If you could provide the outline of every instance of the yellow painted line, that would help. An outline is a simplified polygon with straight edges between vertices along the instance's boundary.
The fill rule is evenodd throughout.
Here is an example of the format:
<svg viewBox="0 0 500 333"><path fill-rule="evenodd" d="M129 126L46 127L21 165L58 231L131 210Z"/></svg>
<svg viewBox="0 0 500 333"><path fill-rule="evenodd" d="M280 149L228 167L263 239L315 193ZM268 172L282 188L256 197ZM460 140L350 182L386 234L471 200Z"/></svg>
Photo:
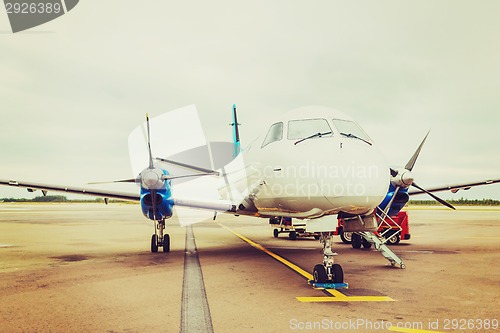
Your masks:
<svg viewBox="0 0 500 333"><path fill-rule="evenodd" d="M331 297L327 296L319 297L295 297L301 302L379 302L396 301L388 296L347 296L343 295L342 297Z"/></svg>
<svg viewBox="0 0 500 333"><path fill-rule="evenodd" d="M388 296L346 296L339 291L334 289L329 289L315 288L318 290L324 291L330 294L332 296L314 297L296 297L298 301L305 302L371 302L396 301ZM313 275L298 266L267 249L261 245L252 241L244 236L239 234L223 224L218 223L218 225L225 229L249 244L253 247L265 253L298 273L307 279L308 281L313 279Z"/></svg>
<svg viewBox="0 0 500 333"><path fill-rule="evenodd" d="M444 332L436 331L424 330L414 329L404 328L392 326L392 327L389 328L390 331L406 333L442 333Z"/></svg>
<svg viewBox="0 0 500 333"><path fill-rule="evenodd" d="M256 243L249 239L237 233L231 229L219 223L219 225L235 235L241 239L248 243L255 248L259 249L260 250L282 263L295 271L309 280L312 280L313 278L312 274L311 274L294 264L287 260L268 250L261 245Z"/></svg>

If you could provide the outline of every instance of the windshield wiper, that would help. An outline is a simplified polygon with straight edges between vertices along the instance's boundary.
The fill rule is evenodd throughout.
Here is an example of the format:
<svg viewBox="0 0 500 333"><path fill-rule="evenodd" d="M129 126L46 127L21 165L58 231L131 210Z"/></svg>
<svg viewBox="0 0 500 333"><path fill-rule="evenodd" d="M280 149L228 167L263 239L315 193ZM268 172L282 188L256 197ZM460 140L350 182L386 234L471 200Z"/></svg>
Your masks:
<svg viewBox="0 0 500 333"><path fill-rule="evenodd" d="M330 130L329 132L319 133L319 132L310 136L299 140L294 143L294 145L297 145L299 143L312 138L318 137L322 137L324 135L328 135L333 133Z"/></svg>
<svg viewBox="0 0 500 333"><path fill-rule="evenodd" d="M347 137L354 138L358 139L370 145L371 147L372 143L351 133L339 133L342 135Z"/></svg>

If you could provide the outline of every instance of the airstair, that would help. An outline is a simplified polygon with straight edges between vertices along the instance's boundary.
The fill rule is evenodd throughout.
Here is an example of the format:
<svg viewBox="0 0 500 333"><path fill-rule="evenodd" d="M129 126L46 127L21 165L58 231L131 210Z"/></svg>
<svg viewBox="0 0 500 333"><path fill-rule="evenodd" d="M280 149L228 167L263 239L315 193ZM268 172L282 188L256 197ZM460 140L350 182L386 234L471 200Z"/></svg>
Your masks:
<svg viewBox="0 0 500 333"><path fill-rule="evenodd" d="M391 264L392 266L399 265L400 268L403 269L406 267L402 259L391 250L385 243L384 239L380 238L372 232L356 232L362 236L365 240L374 245L375 249L379 251Z"/></svg>
<svg viewBox="0 0 500 333"><path fill-rule="evenodd" d="M375 249L379 251L391 264L393 266L398 265L402 270L406 267L402 259L391 250L386 244L388 238L386 234L387 232L391 231L390 237L392 237L400 233L401 233L402 229L386 212L377 207L376 215L379 220L379 231L384 226L389 228L384 228L384 231L377 235L372 232L356 232L360 235L368 242L374 245ZM396 226L397 230L393 230Z"/></svg>

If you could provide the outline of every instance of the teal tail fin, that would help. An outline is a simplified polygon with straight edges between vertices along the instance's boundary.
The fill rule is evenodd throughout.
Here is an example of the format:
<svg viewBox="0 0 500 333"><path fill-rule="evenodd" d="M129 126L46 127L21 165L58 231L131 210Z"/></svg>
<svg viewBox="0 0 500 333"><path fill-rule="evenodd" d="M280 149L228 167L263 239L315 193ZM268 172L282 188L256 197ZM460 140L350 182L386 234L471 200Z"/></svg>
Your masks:
<svg viewBox="0 0 500 333"><path fill-rule="evenodd" d="M239 129L239 125L240 125L237 120L237 115L236 106L237 105L233 104L233 123L230 125L233 126L233 138L234 150L233 157L237 157L240 152L240 144Z"/></svg>

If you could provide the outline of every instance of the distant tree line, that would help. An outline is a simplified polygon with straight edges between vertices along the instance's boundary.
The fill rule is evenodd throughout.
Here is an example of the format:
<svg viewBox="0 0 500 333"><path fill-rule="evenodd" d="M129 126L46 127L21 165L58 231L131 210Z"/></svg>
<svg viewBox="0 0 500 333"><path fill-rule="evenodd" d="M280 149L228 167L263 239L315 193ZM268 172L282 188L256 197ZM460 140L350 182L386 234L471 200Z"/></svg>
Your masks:
<svg viewBox="0 0 500 333"><path fill-rule="evenodd" d="M500 200L488 199L467 199L462 198L458 199L446 200L446 201L453 205L460 206L500 206ZM438 205L437 201L431 200L410 200L409 203L411 205Z"/></svg>
<svg viewBox="0 0 500 333"><path fill-rule="evenodd" d="M38 196L34 198L30 199L26 198L0 198L0 202L13 203L18 202L22 203L31 202L54 202L62 203L60 202L77 203L103 203L105 199L101 198L97 198L92 200L86 199L67 199L67 197L62 195L48 195L44 196ZM109 200L110 203L122 203L127 201L117 200Z"/></svg>
<svg viewBox="0 0 500 333"><path fill-rule="evenodd" d="M105 200L101 198L92 199L94 200L69 199L65 196L59 195L48 195L46 196L38 196L34 198L30 199L24 198L1 198L0 202L46 202L60 202L83 203L101 203ZM447 200L450 204L460 206L500 206L500 200L488 199L467 199L462 198L458 199ZM410 200L409 203L411 205L437 205L438 203L433 200ZM118 200L109 200L110 203L129 203L128 201Z"/></svg>

